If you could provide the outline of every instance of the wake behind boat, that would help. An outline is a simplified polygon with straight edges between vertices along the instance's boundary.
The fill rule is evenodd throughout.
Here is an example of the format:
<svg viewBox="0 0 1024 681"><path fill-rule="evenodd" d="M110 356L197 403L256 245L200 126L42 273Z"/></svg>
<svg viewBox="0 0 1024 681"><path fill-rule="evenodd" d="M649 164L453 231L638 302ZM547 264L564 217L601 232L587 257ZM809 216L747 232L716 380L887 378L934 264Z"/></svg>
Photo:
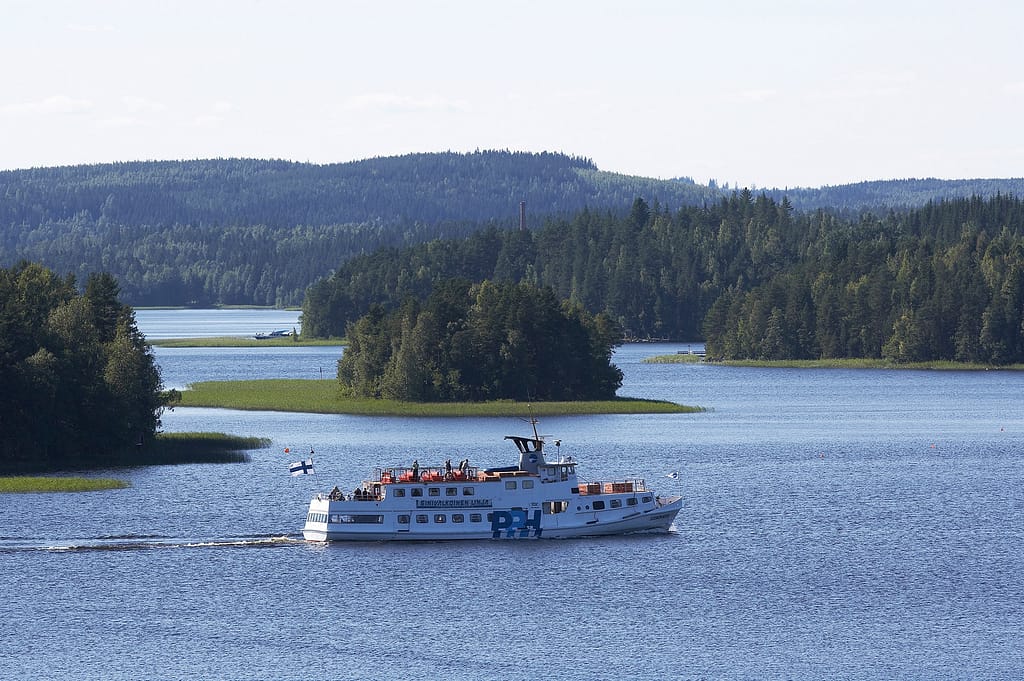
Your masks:
<svg viewBox="0 0 1024 681"><path fill-rule="evenodd" d="M303 531L304 538L311 541L563 538L668 531L682 504L681 496L659 497L640 478L608 482L581 483L577 476L577 463L570 457L548 462L544 455L544 439L538 434L533 420L533 437L507 436L520 452L518 465L494 468L479 468L464 460L454 468L449 459L444 466L422 468L415 459L410 466L379 468L351 495L343 494L336 486L330 494L317 494L310 503Z"/></svg>

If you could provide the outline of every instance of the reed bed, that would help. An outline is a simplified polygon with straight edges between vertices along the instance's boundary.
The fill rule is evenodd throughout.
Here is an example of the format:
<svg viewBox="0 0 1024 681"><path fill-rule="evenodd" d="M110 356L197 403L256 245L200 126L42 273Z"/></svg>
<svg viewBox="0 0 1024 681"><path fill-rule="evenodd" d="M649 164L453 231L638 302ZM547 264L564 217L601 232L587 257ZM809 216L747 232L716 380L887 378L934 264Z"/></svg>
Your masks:
<svg viewBox="0 0 1024 681"><path fill-rule="evenodd" d="M12 476L8 477L0 477L0 493L54 493L85 492L125 488L130 485L122 480L107 478L56 477Z"/></svg>
<svg viewBox="0 0 1024 681"><path fill-rule="evenodd" d="M670 355L661 355L644 358L642 363L657 364L682 364L699 363L704 359L702 356L693 354L674 354Z"/></svg>
<svg viewBox="0 0 1024 681"><path fill-rule="evenodd" d="M241 463L249 460L246 450L265 448L270 446L271 441L267 438L237 436L221 433L199 432L178 432L174 433L161 433L132 457L129 465L168 465L188 463Z"/></svg>
<svg viewBox="0 0 1024 681"><path fill-rule="evenodd" d="M231 408L235 409L392 416L506 416L510 414L559 415L650 413L689 413L703 410L699 407L686 406L664 401L624 398L606 401L538 402L516 402L509 400L484 402L426 403L343 397L339 384L334 380L267 379L247 381L210 381L191 384L182 394L181 406Z"/></svg>

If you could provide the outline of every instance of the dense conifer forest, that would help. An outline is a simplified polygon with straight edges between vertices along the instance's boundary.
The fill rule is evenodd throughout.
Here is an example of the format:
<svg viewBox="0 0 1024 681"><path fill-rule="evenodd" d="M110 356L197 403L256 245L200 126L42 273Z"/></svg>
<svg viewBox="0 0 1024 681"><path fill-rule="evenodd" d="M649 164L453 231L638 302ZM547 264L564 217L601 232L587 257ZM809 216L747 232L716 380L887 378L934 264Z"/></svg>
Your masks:
<svg viewBox="0 0 1024 681"><path fill-rule="evenodd" d="M573 216L584 208L596 213L620 210L636 197L673 209L714 204L732 193L727 186L702 186L687 178L660 180L601 171L588 159L559 154L483 151L472 153L428 153L325 165L269 160L237 159L138 162L0 171L0 266L11 266L25 258L84 283L91 272L110 272L120 284L122 299L130 305L299 305L308 286L353 257L383 248L408 246L441 238L461 238L485 227L515 227L518 223L520 202L525 200L531 229L549 218ZM824 207L854 212L864 209L915 208L935 199L1004 193L1024 195L1024 180L898 180L814 189L769 190L768 195L780 203L785 194L793 207L806 211Z"/></svg>
<svg viewBox="0 0 1024 681"><path fill-rule="evenodd" d="M109 271L120 283L124 300L133 305L299 305L307 286L352 256L389 246L409 245L441 237L462 237L487 224L518 225L521 200L526 202L531 221L547 215L570 214L586 206L608 207L627 203L636 195L654 196L672 204L697 203L718 193L688 181L661 181L602 172L586 159L551 153L534 154L490 151L467 154L419 154L330 165L239 159L123 163L0 172L0 267L28 259L84 281L91 271Z"/></svg>
<svg viewBox="0 0 1024 681"><path fill-rule="evenodd" d="M439 284L422 304L412 299L386 315L377 305L347 329L348 346L338 365L338 377L345 392L355 396L423 402L508 399L523 400L612 400L622 381L622 372L610 363L613 348L621 341L621 331L604 315L591 316L578 306L560 302L551 289L526 284L497 284L487 281L472 286L467 280L448 280Z"/></svg>
<svg viewBox="0 0 1024 681"><path fill-rule="evenodd" d="M135 324L133 309L120 302L117 282L108 274L96 274L88 277L83 294L78 293L73 277L60 277L37 264L22 263L10 269L0 270L0 471L65 469L91 466L110 461L123 450L149 440L155 432L162 403L160 376L151 351Z"/></svg>
<svg viewBox="0 0 1024 681"><path fill-rule="evenodd" d="M605 312L632 338L706 339L710 355L725 358L787 358L886 357L900 362L942 359L1000 364L1024 362L1024 204L1017 198L1001 195L934 202L917 209L848 219L825 211L796 212L784 197L781 202L743 190L712 204L672 210L636 198L629 211L582 211L573 217L554 219L535 231L489 228L460 240L440 240L402 249L388 249L347 261L333 275L310 288L303 310L304 331L313 335L337 335L376 304L392 310L409 298L424 300L440 283L453 278L529 283L552 288L558 296L592 313Z"/></svg>

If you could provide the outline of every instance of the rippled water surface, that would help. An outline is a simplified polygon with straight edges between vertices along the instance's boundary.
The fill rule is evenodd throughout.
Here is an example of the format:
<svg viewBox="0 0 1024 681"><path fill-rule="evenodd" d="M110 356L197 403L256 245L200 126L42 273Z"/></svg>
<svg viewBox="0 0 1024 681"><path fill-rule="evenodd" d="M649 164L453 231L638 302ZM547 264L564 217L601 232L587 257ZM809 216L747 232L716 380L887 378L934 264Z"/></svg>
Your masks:
<svg viewBox="0 0 1024 681"><path fill-rule="evenodd" d="M178 409L164 416L166 430L215 430L273 438L273 447L253 452L251 463L102 471L131 482L130 489L67 495L0 495L0 559L4 600L0 672L2 678L327 678L450 679L907 678L1019 678L1024 672L1024 416L1019 405L1024 379L1019 373L739 369L710 365L643 365L643 357L686 349L686 345L626 345L615 357L626 376L621 395L662 398L709 408L698 415L548 417L540 425L593 478L639 475L660 491L684 494L685 505L671 534L586 540L309 545L297 534L314 487L352 486L376 465L468 457L479 463L507 463L513 458L503 435L522 432L525 423L509 419L409 419ZM213 378L273 376L331 377L341 348L156 351L168 386ZM318 477L288 477L287 462L314 447Z"/></svg>

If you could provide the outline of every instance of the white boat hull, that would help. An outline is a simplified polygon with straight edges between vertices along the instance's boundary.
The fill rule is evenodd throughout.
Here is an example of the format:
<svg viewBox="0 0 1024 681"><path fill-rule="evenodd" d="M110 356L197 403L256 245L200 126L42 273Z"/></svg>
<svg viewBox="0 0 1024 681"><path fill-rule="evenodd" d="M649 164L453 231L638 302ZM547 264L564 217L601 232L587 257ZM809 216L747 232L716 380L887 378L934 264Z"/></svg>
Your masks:
<svg viewBox="0 0 1024 681"><path fill-rule="evenodd" d="M609 482L581 482L577 475L577 464L571 457L549 462L543 457L544 439L536 434L536 420L533 437L508 436L519 450L519 465L496 468L476 468L466 458L455 467L449 459L442 467L421 467L416 459L410 465L378 469L351 495L344 495L336 486L330 495L316 495L310 503L302 536L309 541L425 541L483 539L553 539L668 531L682 506L682 497L658 498L641 478ZM313 464L303 460L302 472Z"/></svg>
<svg viewBox="0 0 1024 681"><path fill-rule="evenodd" d="M382 522L370 524L331 522L355 514L365 515L377 505L370 503L369 508L355 509L350 502L313 501L302 536L307 540L321 542L344 541L430 541L504 539L559 539L658 532L668 532L683 503L680 496L668 499L659 499L648 509L626 513L611 513L607 511L557 514L560 517L546 516L539 511L527 521L538 519L539 527L531 523L516 523L514 517L508 522L513 509L493 511L482 516L481 522L463 523L457 529L448 516L442 529L433 522L397 525L398 513L382 513Z"/></svg>

